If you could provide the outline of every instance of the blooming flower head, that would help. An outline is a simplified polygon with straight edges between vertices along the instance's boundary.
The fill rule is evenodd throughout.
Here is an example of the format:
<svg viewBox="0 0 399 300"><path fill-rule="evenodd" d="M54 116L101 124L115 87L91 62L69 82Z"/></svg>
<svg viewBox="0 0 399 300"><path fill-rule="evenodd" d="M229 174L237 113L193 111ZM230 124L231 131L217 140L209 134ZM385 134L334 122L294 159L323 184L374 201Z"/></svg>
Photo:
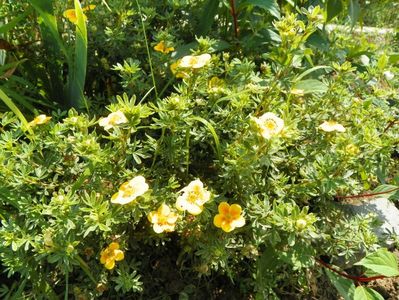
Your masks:
<svg viewBox="0 0 399 300"><path fill-rule="evenodd" d="M44 115L46 114L41 114L34 118L28 125L31 127L38 125L44 124L48 122L49 122L52 117L48 116Z"/></svg>
<svg viewBox="0 0 399 300"><path fill-rule="evenodd" d="M178 60L170 65L170 69L173 74L174 74L176 78L188 78L189 76L190 75L183 71L182 71L180 67L180 61L182 60Z"/></svg>
<svg viewBox="0 0 399 300"><path fill-rule="evenodd" d="M393 75L395 74L389 71L384 71L383 74L386 79L387 80L389 81L393 79L395 75Z"/></svg>
<svg viewBox="0 0 399 300"><path fill-rule="evenodd" d="M179 67L183 68L198 69L203 67L207 64L208 64L211 59L211 55L206 53L206 54L199 55L197 56L191 55L185 56L181 59L179 63Z"/></svg>
<svg viewBox="0 0 399 300"><path fill-rule="evenodd" d="M164 41L163 40L158 43L158 44L154 46L154 50L155 50L162 53L167 54L172 51L174 51L174 47L168 47L166 46Z"/></svg>
<svg viewBox="0 0 399 300"><path fill-rule="evenodd" d="M203 205L210 200L210 192L205 189L202 182L198 179L193 181L187 186L181 190L183 194L177 198L176 205L176 209L183 211L187 210L190 214L195 215L200 214L203 210Z"/></svg>
<svg viewBox="0 0 399 300"><path fill-rule="evenodd" d="M284 121L273 113L269 112L267 112L260 117L258 118L252 117L258 128L262 137L266 139L268 139L281 133L284 127Z"/></svg>
<svg viewBox="0 0 399 300"><path fill-rule="evenodd" d="M240 205L236 204L229 205L227 202L221 202L218 207L219 214L215 215L213 222L215 226L221 229L226 232L230 232L236 228L241 227L245 225L245 220L242 215L242 209Z"/></svg>
<svg viewBox="0 0 399 300"><path fill-rule="evenodd" d="M77 18L76 11L75 9L69 9L65 11L64 10L63 16L68 19L68 20L74 24L78 23L77 22ZM83 12L90 10L92 10L97 6L95 5L89 5L83 8L82 9ZM84 21L88 20L87 19L87 17L84 13L83 15Z"/></svg>
<svg viewBox="0 0 399 300"><path fill-rule="evenodd" d="M148 191L149 187L147 183L145 182L145 178L142 176L137 176L135 177L129 181L124 183L120 186L119 191L113 195L111 199L111 203L119 204L123 205L131 202Z"/></svg>
<svg viewBox="0 0 399 300"><path fill-rule="evenodd" d="M99 120L99 125L103 127L104 127L105 130L109 130L109 129L114 127L119 124L127 123L128 121L126 117L122 111L118 110L118 111L110 113L108 116Z"/></svg>
<svg viewBox="0 0 399 300"><path fill-rule="evenodd" d="M162 204L158 209L157 211L153 211L149 213L148 218L148 219L153 225L153 230L157 233L168 232L172 232L175 228L175 224L178 218L178 215L174 212L172 212L169 206L165 204Z"/></svg>
<svg viewBox="0 0 399 300"><path fill-rule="evenodd" d="M109 246L101 251L100 261L105 267L106 268L110 270L114 268L115 264L115 261L120 261L124 259L124 252L121 250L119 250L119 243L115 242L112 242Z"/></svg>
<svg viewBox="0 0 399 300"><path fill-rule="evenodd" d="M341 132L345 132L346 130L344 126L340 124L335 121L325 121L318 127L322 130L326 132L331 132L336 131Z"/></svg>

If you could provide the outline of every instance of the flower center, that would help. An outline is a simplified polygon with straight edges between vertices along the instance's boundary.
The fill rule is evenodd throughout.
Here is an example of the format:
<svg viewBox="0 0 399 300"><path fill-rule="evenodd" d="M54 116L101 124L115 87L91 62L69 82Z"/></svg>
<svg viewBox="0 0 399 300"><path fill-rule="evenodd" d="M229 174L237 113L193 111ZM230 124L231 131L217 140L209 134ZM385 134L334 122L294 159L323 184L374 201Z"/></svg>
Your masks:
<svg viewBox="0 0 399 300"><path fill-rule="evenodd" d="M264 123L264 126L268 129L272 131L276 129L277 125L275 121L270 119L268 121L267 119Z"/></svg>

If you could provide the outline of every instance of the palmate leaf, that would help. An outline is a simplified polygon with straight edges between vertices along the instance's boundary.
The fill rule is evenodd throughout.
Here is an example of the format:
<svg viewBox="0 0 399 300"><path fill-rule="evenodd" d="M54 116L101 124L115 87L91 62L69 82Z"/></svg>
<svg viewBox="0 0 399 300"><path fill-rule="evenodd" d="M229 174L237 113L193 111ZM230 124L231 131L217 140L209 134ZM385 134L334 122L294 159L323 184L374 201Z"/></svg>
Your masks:
<svg viewBox="0 0 399 300"><path fill-rule="evenodd" d="M365 267L373 271L378 274L390 277L399 275L398 262L395 255L383 247L375 252L371 253L355 264L356 265L360 265Z"/></svg>

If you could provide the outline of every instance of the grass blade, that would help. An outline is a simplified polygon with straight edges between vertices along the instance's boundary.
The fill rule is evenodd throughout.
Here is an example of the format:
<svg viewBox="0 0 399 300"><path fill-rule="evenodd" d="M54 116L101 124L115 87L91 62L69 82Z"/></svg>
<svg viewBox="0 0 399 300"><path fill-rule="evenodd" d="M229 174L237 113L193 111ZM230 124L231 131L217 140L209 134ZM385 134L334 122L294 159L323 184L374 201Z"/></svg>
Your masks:
<svg viewBox="0 0 399 300"><path fill-rule="evenodd" d="M33 135L34 134L31 128L30 128L26 119L22 113L10 98L4 93L2 89L0 89L0 98L7 106L10 110L14 112L15 115L19 118L23 125L29 132L29 133Z"/></svg>
<svg viewBox="0 0 399 300"><path fill-rule="evenodd" d="M68 101L70 106L80 109L84 107L88 110L88 107L84 97L84 88L86 75L87 61L87 30L83 12L80 4L78 0L74 1L75 6L75 10L77 18L76 29L76 34L75 51L74 56L73 65L69 65L70 69L70 74L68 84Z"/></svg>

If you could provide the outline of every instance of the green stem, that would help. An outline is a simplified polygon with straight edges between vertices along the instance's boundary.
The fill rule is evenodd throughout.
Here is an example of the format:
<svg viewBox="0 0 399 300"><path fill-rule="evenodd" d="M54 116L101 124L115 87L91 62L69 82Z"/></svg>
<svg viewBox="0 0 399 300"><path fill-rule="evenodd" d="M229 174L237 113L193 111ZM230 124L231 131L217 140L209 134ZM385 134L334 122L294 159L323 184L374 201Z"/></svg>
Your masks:
<svg viewBox="0 0 399 300"><path fill-rule="evenodd" d="M190 156L190 130L189 126L186 130L186 146L187 150L186 159L186 176L188 176L189 172Z"/></svg>
<svg viewBox="0 0 399 300"><path fill-rule="evenodd" d="M94 277L91 272L89 267L79 255L76 255L76 260L77 260L79 264L82 269L94 284L96 284L97 283Z"/></svg>
<svg viewBox="0 0 399 300"><path fill-rule="evenodd" d="M67 300L68 300L69 286L69 274L68 270L66 270L65 277L66 285L64 299Z"/></svg>
<svg viewBox="0 0 399 300"><path fill-rule="evenodd" d="M162 130L161 136L159 140L158 139L157 147L155 151L153 160L151 166L151 170L154 166L159 152L160 145L162 144L165 134L165 127L163 127Z"/></svg>
<svg viewBox="0 0 399 300"><path fill-rule="evenodd" d="M146 30L143 18L142 19L142 14L140 4L139 6L138 0L136 0L136 4L138 8L138 11L140 15L140 18L145 42L147 54L148 57L151 74L152 79L155 92L156 98L158 98L158 93L156 85L155 79L150 52L147 38L146 34Z"/></svg>

